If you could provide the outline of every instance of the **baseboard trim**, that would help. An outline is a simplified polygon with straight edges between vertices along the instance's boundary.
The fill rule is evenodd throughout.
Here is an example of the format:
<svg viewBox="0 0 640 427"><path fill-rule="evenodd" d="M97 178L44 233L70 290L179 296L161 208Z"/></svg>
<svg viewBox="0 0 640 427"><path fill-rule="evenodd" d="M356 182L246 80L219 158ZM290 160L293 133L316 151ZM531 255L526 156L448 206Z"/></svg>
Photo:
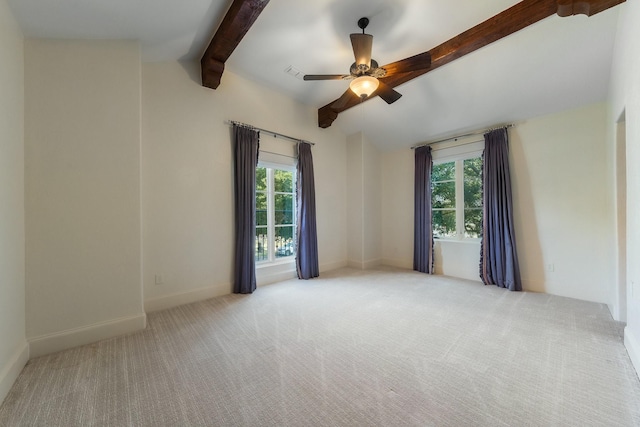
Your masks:
<svg viewBox="0 0 640 427"><path fill-rule="evenodd" d="M1 405L24 367L29 359L29 345L25 340L20 347L14 353L6 365L2 369L0 372L0 405Z"/></svg>
<svg viewBox="0 0 640 427"><path fill-rule="evenodd" d="M182 305L200 301L231 293L232 288L230 284L225 284L223 285L211 286L183 292L176 293L160 297L152 298L144 301L144 306L145 312L148 313L167 309Z"/></svg>
<svg viewBox="0 0 640 427"><path fill-rule="evenodd" d="M380 266L381 265L381 261L378 257L378 259L376 259L365 261L363 262L363 266L365 270L372 269L374 269Z"/></svg>
<svg viewBox="0 0 640 427"><path fill-rule="evenodd" d="M364 261L359 261L349 260L348 265L348 267L357 269L361 270L365 270L374 269L380 265L381 265L381 263L380 259L376 259L372 260Z"/></svg>
<svg viewBox="0 0 640 427"><path fill-rule="evenodd" d="M624 344L627 350L629 356L638 376L640 377L640 343L638 342L630 331L628 325L624 330Z"/></svg>
<svg viewBox="0 0 640 427"><path fill-rule="evenodd" d="M413 260L391 259L387 258L383 258L382 261L382 265L412 270L413 268Z"/></svg>
<svg viewBox="0 0 640 427"><path fill-rule="evenodd" d="M342 268L348 267L348 262L346 261L337 261L339 262L327 263L320 265L320 273L326 272L339 269Z"/></svg>
<svg viewBox="0 0 640 427"><path fill-rule="evenodd" d="M146 314L143 313L138 315L115 319L86 326L48 334L32 338L28 340L30 357L32 358L79 346L114 337L142 330L146 327Z"/></svg>

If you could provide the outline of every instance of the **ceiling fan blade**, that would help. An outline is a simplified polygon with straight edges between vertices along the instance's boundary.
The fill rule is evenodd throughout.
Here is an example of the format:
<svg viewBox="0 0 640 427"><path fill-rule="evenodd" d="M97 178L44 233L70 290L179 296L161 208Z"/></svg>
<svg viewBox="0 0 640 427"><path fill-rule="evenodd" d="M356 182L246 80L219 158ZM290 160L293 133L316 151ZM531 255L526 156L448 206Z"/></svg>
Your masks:
<svg viewBox="0 0 640 427"><path fill-rule="evenodd" d="M431 56L429 52L424 52L381 67L387 71L386 77L396 74L424 70L428 69L431 65Z"/></svg>
<svg viewBox="0 0 640 427"><path fill-rule="evenodd" d="M350 101L355 101L356 99L358 103L360 100L358 96L350 89L347 89L342 95L341 97L336 100L331 104L330 103L331 108L340 109L344 108Z"/></svg>
<svg viewBox="0 0 640 427"><path fill-rule="evenodd" d="M346 78L350 76L346 75L339 74L327 75L315 75L307 74L309 75L304 75L303 80L307 81L316 80L341 80Z"/></svg>
<svg viewBox="0 0 640 427"><path fill-rule="evenodd" d="M402 95L389 86L385 84L382 80L379 80L379 85L375 93L377 95L384 100L387 104L391 104L398 100Z"/></svg>
<svg viewBox="0 0 640 427"><path fill-rule="evenodd" d="M355 59L356 66L362 65L366 65L367 69L371 67L371 59L373 36L369 34L360 34L356 33L354 34L350 34L351 41Z"/></svg>

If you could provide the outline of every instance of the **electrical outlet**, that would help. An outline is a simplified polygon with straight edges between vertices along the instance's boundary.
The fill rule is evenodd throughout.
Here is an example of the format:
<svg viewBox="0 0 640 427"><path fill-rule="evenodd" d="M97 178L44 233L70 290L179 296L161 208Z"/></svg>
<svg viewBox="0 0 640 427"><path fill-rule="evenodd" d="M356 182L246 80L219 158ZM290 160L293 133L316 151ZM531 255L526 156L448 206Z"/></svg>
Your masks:
<svg viewBox="0 0 640 427"><path fill-rule="evenodd" d="M156 274L155 277L155 283L156 285L160 285L163 284L163 280L161 275Z"/></svg>
<svg viewBox="0 0 640 427"><path fill-rule="evenodd" d="M547 271L550 272L554 272L555 268L553 263L549 263L548 265L547 263Z"/></svg>

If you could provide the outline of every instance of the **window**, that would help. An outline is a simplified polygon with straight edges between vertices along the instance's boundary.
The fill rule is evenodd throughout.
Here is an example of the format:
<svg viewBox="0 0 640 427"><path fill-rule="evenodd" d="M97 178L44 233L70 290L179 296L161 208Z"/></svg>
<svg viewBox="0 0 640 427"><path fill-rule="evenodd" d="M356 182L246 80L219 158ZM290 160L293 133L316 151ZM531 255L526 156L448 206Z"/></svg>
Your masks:
<svg viewBox="0 0 640 427"><path fill-rule="evenodd" d="M476 239L481 237L482 215L482 158L474 154L474 157L457 159L452 161L446 161L434 164L432 172L432 205L434 238L461 239Z"/></svg>
<svg viewBox="0 0 640 427"><path fill-rule="evenodd" d="M295 175L295 170L291 167L260 164L256 170L256 232L255 255L256 262L271 262L293 256L295 252Z"/></svg>

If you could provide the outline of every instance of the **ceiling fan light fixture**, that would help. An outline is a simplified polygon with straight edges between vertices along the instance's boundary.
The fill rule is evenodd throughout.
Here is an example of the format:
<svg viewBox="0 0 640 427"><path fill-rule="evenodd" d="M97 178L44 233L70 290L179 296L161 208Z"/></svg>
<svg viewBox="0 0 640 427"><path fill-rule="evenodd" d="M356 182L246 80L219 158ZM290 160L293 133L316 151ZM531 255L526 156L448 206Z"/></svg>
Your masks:
<svg viewBox="0 0 640 427"><path fill-rule="evenodd" d="M364 99L368 97L377 89L379 85L379 81L375 78L370 76L361 76L351 81L350 85L350 89L359 97Z"/></svg>

